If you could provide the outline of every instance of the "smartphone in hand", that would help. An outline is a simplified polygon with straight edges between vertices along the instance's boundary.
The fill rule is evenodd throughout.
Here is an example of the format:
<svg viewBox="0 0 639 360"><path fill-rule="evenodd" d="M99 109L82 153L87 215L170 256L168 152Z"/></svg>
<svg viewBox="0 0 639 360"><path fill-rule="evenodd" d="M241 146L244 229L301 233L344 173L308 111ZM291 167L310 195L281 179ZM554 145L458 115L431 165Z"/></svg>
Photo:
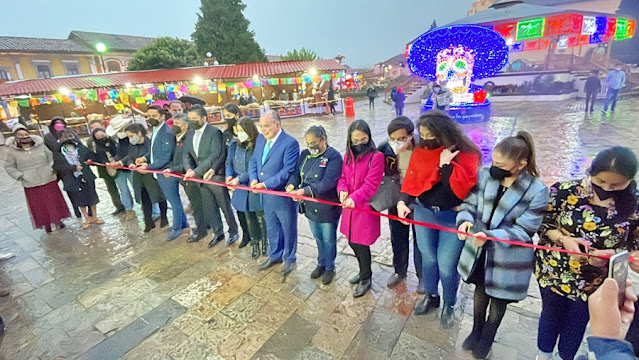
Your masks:
<svg viewBox="0 0 639 360"><path fill-rule="evenodd" d="M625 251L615 255L610 258L609 263L609 273L608 277L615 279L618 285L619 289L619 307L623 306L625 299L626 279L627 281L629 262L629 251Z"/></svg>

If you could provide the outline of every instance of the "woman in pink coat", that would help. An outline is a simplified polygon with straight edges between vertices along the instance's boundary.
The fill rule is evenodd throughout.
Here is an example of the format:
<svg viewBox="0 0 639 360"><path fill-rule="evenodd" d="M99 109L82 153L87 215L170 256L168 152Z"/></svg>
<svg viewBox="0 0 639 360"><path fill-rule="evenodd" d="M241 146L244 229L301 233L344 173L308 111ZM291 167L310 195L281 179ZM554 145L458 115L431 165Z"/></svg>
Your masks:
<svg viewBox="0 0 639 360"><path fill-rule="evenodd" d="M370 247L380 235L380 217L357 211L349 210L355 207L369 209L369 201L376 193L381 183L384 172L385 162L383 154L377 150L372 138L370 128L364 120L357 120L350 125L348 130L347 149L342 168L342 173L337 188L343 208L340 232L346 236L358 260L360 271L358 275L349 281L353 284L359 284L352 296L360 297L370 290L372 273L371 268L371 258Z"/></svg>

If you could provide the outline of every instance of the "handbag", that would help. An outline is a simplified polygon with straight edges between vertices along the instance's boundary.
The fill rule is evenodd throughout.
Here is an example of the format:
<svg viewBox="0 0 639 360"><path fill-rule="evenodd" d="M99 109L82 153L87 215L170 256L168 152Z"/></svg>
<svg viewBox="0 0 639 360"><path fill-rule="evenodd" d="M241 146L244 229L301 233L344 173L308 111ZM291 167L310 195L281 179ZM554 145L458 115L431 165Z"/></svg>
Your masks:
<svg viewBox="0 0 639 360"><path fill-rule="evenodd" d="M390 176L383 176L382 181L377 191L374 196L370 199L369 204L374 210L380 212L396 206L399 201L401 188L397 180Z"/></svg>
<svg viewBox="0 0 639 360"><path fill-rule="evenodd" d="M392 208L399 202L401 187L398 180L390 176L384 175L381 183L375 195L370 199L369 204L372 209L379 212ZM369 159L368 168L370 169L373 156Z"/></svg>

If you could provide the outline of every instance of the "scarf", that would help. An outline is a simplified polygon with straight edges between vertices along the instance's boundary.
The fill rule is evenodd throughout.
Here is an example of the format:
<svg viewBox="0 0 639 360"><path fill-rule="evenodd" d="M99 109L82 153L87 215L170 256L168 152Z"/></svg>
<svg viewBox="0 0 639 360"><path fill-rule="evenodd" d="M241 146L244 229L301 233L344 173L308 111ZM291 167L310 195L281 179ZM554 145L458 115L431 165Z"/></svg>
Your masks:
<svg viewBox="0 0 639 360"><path fill-rule="evenodd" d="M401 192L417 197L427 191L431 190L434 185L443 180L439 170L440 155L444 148L442 147L432 150L417 147L413 152L410 160L406 176L402 185ZM452 192L461 200L465 199L477 182L477 177L479 165L479 158L477 154L473 153L461 153L450 162L453 167L453 171L450 177L449 182Z"/></svg>
<svg viewBox="0 0 639 360"><path fill-rule="evenodd" d="M81 165L79 158L78 151L76 147L67 145L65 145L61 147L61 151L70 165L79 166ZM82 172L77 170L73 172L73 173L76 178L80 177L82 174Z"/></svg>

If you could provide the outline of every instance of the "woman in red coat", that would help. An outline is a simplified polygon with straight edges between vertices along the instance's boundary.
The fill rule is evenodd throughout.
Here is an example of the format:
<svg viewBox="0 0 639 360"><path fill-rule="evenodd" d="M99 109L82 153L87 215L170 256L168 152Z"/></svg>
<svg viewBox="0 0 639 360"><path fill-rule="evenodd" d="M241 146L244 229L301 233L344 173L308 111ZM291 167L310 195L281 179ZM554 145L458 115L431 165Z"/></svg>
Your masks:
<svg viewBox="0 0 639 360"><path fill-rule="evenodd" d="M340 232L346 236L358 260L360 271L356 277L349 281L353 284L359 284L352 296L360 297L370 290L372 273L370 246L380 237L380 217L366 213L350 210L356 207L368 209L370 200L376 193L381 183L384 174L385 160L383 154L377 150L372 138L370 128L364 120L357 120L348 127L347 150L345 155L340 179L337 188L341 202L344 208L341 221Z"/></svg>
<svg viewBox="0 0 639 360"><path fill-rule="evenodd" d="M459 206L476 184L478 171L481 160L481 153L477 146L467 137L455 121L442 111L429 111L418 120L421 142L411 156L406 177L402 185L400 200L397 206L398 216L404 218L412 212L416 221L438 225L457 230L456 219ZM463 246L454 233L416 226L417 244L422 255L423 279L427 294L414 310L416 315L426 314L439 308L440 302L438 286L441 279L443 291L444 305L441 317L442 328L451 328L454 318L454 309L460 277L456 270Z"/></svg>

